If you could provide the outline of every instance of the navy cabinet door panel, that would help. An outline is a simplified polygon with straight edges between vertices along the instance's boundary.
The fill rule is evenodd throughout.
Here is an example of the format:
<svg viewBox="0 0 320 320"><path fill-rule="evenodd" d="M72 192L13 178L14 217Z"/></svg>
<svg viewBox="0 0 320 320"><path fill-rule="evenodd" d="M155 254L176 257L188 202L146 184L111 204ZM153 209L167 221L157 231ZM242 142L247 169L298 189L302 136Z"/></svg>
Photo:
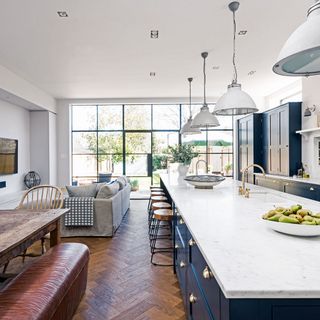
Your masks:
<svg viewBox="0 0 320 320"><path fill-rule="evenodd" d="M285 182L284 187L284 192L299 196L318 201L320 201L320 186L305 183L301 182Z"/></svg>
<svg viewBox="0 0 320 320"><path fill-rule="evenodd" d="M198 280L199 284L203 291L207 302L215 320L220 320L220 288L213 275L205 260L202 255L197 245L195 244L190 247L191 255L191 265L193 266L194 272Z"/></svg>
<svg viewBox="0 0 320 320"><path fill-rule="evenodd" d="M201 290L198 285L196 278L193 271L191 267L189 267L187 272L188 276L188 291L187 297L189 313L189 319L196 320L214 320L211 315L209 310L205 299L202 294Z"/></svg>

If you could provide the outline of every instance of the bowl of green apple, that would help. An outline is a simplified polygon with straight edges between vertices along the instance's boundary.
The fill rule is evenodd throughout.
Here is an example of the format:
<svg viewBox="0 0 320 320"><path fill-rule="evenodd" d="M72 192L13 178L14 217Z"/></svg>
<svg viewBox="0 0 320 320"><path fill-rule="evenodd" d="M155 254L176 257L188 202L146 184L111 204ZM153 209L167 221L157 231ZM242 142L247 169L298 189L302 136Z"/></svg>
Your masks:
<svg viewBox="0 0 320 320"><path fill-rule="evenodd" d="M277 207L264 214L262 218L263 218L267 227L275 231L286 234L297 236L309 237L314 236L320 236L320 213L314 213L310 210L305 208L298 204L296 204L288 208L282 207Z"/></svg>

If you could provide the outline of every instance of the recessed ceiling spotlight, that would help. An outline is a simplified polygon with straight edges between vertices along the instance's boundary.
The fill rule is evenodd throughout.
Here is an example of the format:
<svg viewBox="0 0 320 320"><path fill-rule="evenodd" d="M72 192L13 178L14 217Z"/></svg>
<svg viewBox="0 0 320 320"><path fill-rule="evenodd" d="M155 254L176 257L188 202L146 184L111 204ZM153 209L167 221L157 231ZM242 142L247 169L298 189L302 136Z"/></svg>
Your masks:
<svg viewBox="0 0 320 320"><path fill-rule="evenodd" d="M150 76L153 77L155 77L156 73L154 72L150 72Z"/></svg>
<svg viewBox="0 0 320 320"><path fill-rule="evenodd" d="M219 70L220 68L220 66L213 66L212 69L215 70Z"/></svg>
<svg viewBox="0 0 320 320"><path fill-rule="evenodd" d="M238 33L238 35L243 36L247 34L247 30L240 30Z"/></svg>
<svg viewBox="0 0 320 320"><path fill-rule="evenodd" d="M151 30L150 35L151 39L158 39L159 37L159 31L157 30Z"/></svg>
<svg viewBox="0 0 320 320"><path fill-rule="evenodd" d="M66 11L58 11L57 13L59 17L64 18L68 17L68 15Z"/></svg>
<svg viewBox="0 0 320 320"><path fill-rule="evenodd" d="M256 72L257 71L253 70L249 72L248 75L249 76L251 76L255 74Z"/></svg>

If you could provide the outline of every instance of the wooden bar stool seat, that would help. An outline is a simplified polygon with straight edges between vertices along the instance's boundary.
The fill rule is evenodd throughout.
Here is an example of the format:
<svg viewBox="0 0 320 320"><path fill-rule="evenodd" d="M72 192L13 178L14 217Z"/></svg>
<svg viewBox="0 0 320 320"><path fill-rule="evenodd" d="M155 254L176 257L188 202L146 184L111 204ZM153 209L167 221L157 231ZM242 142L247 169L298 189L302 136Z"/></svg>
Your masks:
<svg viewBox="0 0 320 320"><path fill-rule="evenodd" d="M153 212L153 218L162 221L172 221L173 217L173 211L170 209L158 209Z"/></svg>
<svg viewBox="0 0 320 320"><path fill-rule="evenodd" d="M151 193L151 197L158 196L165 196L165 193L164 192L156 191L152 191Z"/></svg>
<svg viewBox="0 0 320 320"><path fill-rule="evenodd" d="M159 202L152 203L152 211L158 210L161 209L171 209L171 205L169 203L165 202L161 202L163 201Z"/></svg>
<svg viewBox="0 0 320 320"><path fill-rule="evenodd" d="M157 185L151 185L150 187L150 191L152 189L163 189Z"/></svg>
<svg viewBox="0 0 320 320"><path fill-rule="evenodd" d="M154 203L159 202L163 202L168 200L167 197L163 196L152 196L151 198L151 202Z"/></svg>

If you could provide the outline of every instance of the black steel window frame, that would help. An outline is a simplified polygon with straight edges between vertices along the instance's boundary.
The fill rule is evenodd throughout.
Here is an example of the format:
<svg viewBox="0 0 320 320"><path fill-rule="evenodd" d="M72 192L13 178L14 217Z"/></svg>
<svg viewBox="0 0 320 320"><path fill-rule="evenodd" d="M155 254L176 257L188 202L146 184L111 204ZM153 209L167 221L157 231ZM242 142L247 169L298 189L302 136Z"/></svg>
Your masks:
<svg viewBox="0 0 320 320"><path fill-rule="evenodd" d="M137 104L108 104L104 103L98 104L87 104L71 104L71 158L71 177L73 182L77 178L81 178L96 179L98 182L99 174L99 165L97 161L96 170L97 176L88 176L84 175L78 176L73 175L73 155L94 156L98 159L99 156L104 155L122 155L122 162L123 166L122 170L122 174L126 175L126 156L131 155L141 155L150 156L153 160L153 155L157 155L157 153L153 153L153 133L162 132L178 133L178 143L182 144L182 136L179 132L184 124L182 117L182 109L185 104L170 103L148 104L143 103ZM134 105L140 105L150 106L151 110L151 129L139 130L125 129L125 106L131 106ZM153 129L153 106L175 106L179 107L179 129ZM92 130L81 130L73 129L73 106L91 106L96 108L96 129ZM99 129L99 106L107 106L109 105L122 107L122 129ZM151 148L150 153L126 153L125 137L127 133L151 133ZM122 133L122 153L99 153L98 140L98 133ZM73 133L96 133L97 144L96 153L73 153ZM209 147L208 132L232 132L232 149L234 146L234 122L232 116L232 128L228 129L207 129L202 131L206 132L206 148L207 152L200 152L201 155L206 155L206 159L208 162L208 155L232 155L232 177L234 173L234 152L228 152L224 153L218 152L208 152ZM133 178L151 178L151 185L153 182L153 169L151 166L151 173L149 171L147 176L129 176ZM193 106L199 105L201 104L193 104ZM215 104L208 104L209 106Z"/></svg>

